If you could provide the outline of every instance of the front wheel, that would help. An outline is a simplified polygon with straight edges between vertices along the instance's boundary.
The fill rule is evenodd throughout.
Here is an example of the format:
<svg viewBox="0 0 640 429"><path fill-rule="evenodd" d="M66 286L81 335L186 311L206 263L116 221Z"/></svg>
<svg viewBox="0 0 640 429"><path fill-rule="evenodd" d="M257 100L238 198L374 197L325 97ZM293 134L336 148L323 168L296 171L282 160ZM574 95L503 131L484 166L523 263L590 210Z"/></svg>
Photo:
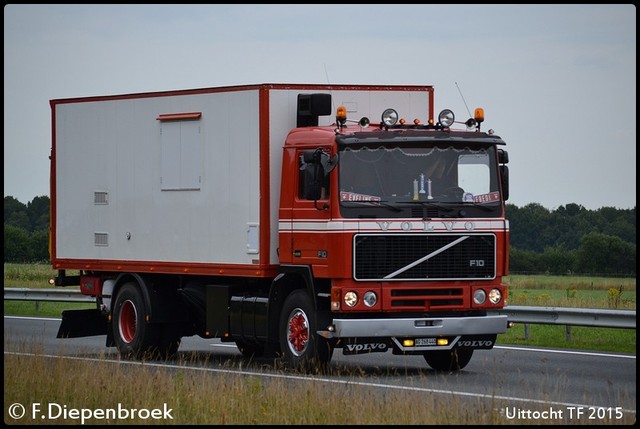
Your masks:
<svg viewBox="0 0 640 429"><path fill-rule="evenodd" d="M450 350L442 350L427 352L423 355L428 365L437 371L457 371L463 369L470 362L474 349L454 349Z"/></svg>
<svg viewBox="0 0 640 429"><path fill-rule="evenodd" d="M283 356L286 363L295 368L306 370L312 369L316 366L321 367L330 361L333 353L333 344L317 334L316 315L311 299L304 290L296 290L287 297L284 303L280 321L279 330L280 343Z"/></svg>

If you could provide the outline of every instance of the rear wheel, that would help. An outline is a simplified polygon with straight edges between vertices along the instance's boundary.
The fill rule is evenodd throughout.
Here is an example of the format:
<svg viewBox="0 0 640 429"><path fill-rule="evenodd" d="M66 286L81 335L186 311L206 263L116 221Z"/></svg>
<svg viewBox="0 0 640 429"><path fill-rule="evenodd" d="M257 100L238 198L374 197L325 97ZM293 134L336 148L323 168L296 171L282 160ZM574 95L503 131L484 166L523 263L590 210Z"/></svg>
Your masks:
<svg viewBox="0 0 640 429"><path fill-rule="evenodd" d="M170 329L159 324L150 324L144 318L149 312L145 305L144 299L139 286L134 283L126 283L118 291L114 301L112 325L114 340L119 352L123 358L131 358L138 359L147 358L151 359L172 357L177 351L180 343L180 337L172 333Z"/></svg>
<svg viewBox="0 0 640 429"><path fill-rule="evenodd" d="M315 312L310 296L303 290L296 290L289 295L284 303L280 323L279 331L281 350L286 363L295 368L307 370L323 366L330 361L333 353L333 344L317 334Z"/></svg>
<svg viewBox="0 0 640 429"><path fill-rule="evenodd" d="M424 355L427 364L435 370L440 371L457 371L463 369L470 362L474 349L453 349L451 350L442 350L427 352Z"/></svg>

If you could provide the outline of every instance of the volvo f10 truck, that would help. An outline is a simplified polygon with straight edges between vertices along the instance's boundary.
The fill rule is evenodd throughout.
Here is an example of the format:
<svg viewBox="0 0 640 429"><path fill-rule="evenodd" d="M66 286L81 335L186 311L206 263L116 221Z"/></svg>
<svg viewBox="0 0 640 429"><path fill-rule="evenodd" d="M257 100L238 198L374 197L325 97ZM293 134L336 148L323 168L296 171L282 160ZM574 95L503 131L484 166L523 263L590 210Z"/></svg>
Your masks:
<svg viewBox="0 0 640 429"><path fill-rule="evenodd" d="M434 87L414 85L257 84L50 100L52 122L50 251L56 286L79 286L80 292L95 298L95 308L63 311L58 338L106 335L106 347L116 347L122 356L137 359L175 355L183 337L195 336L235 343L244 356L275 356L292 367L307 369L329 363L336 347L345 355L376 352L420 355L436 370L459 370L467 365L476 349L492 349L498 334L507 331L507 316L497 313L506 304L509 251L509 224L504 214L508 196L508 157L504 141L490 130L481 132L485 111L481 108L459 121L449 108L434 114Z"/></svg>

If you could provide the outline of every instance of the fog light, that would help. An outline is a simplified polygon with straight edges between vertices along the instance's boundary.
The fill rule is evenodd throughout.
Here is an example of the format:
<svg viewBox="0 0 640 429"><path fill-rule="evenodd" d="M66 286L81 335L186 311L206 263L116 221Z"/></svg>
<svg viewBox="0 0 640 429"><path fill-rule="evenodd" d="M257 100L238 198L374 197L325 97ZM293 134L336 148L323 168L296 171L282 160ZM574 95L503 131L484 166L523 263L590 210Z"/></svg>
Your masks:
<svg viewBox="0 0 640 429"><path fill-rule="evenodd" d="M353 307L357 304L358 300L358 296L357 296L356 292L350 291L345 294L344 299L345 304L349 307Z"/></svg>
<svg viewBox="0 0 640 429"><path fill-rule="evenodd" d="M404 339L402 342L403 346L406 347L413 347L415 343L413 339Z"/></svg>
<svg viewBox="0 0 640 429"><path fill-rule="evenodd" d="M444 346L448 345L449 342L448 339L444 338L438 338L436 342L438 346Z"/></svg>
<svg viewBox="0 0 640 429"><path fill-rule="evenodd" d="M486 300L486 293L481 289L477 289L474 293L473 299L474 303L479 304L483 304Z"/></svg>
<svg viewBox="0 0 640 429"><path fill-rule="evenodd" d="M491 303L495 304L499 303L502 297L501 298L501 293L499 289L492 289L489 294L489 299L491 302Z"/></svg>
<svg viewBox="0 0 640 429"><path fill-rule="evenodd" d="M376 305L377 301L377 297L374 291L367 291L364 295L363 300L364 304L368 307L372 307Z"/></svg>

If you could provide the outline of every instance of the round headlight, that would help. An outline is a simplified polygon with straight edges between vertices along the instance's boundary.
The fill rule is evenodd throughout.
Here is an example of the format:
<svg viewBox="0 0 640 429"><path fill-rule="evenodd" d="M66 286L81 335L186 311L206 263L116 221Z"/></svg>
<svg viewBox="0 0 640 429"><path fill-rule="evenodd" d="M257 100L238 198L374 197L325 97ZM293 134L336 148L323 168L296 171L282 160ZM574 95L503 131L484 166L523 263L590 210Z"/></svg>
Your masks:
<svg viewBox="0 0 640 429"><path fill-rule="evenodd" d="M383 124L388 127L392 126L396 124L398 120L398 112L393 109L387 109L383 112L381 120Z"/></svg>
<svg viewBox="0 0 640 429"><path fill-rule="evenodd" d="M492 289L489 294L489 300L494 304L496 304L500 302L502 297L501 298L501 293L499 289Z"/></svg>
<svg viewBox="0 0 640 429"><path fill-rule="evenodd" d="M438 117L438 120L440 124L444 127L449 127L454 124L455 117L454 112L449 109L445 109L440 112L440 113Z"/></svg>
<svg viewBox="0 0 640 429"><path fill-rule="evenodd" d="M486 295L485 291L481 289L477 289L474 293L473 299L475 304L483 304L486 300Z"/></svg>
<svg viewBox="0 0 640 429"><path fill-rule="evenodd" d="M377 297L374 291L367 291L364 295L363 300L364 304L368 307L372 307L376 305L377 301Z"/></svg>
<svg viewBox="0 0 640 429"><path fill-rule="evenodd" d="M357 304L358 300L358 296L357 296L356 292L350 291L345 294L344 299L345 304L349 307L353 307Z"/></svg>

